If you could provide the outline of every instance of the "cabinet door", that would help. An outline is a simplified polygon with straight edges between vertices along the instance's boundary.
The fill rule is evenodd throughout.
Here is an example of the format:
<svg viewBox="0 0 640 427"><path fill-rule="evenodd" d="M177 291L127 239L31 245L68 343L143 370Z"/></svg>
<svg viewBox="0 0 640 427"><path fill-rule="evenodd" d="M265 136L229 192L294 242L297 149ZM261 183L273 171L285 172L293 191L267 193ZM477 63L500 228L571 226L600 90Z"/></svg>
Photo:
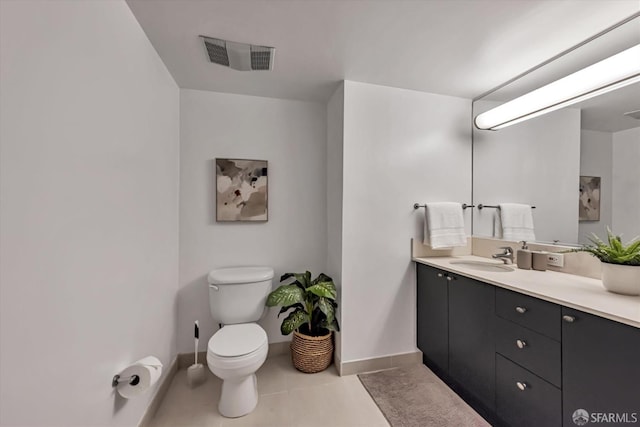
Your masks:
<svg viewBox="0 0 640 427"><path fill-rule="evenodd" d="M417 264L417 346L423 353L424 361L434 372L448 373L448 294L446 277L443 271L421 264Z"/></svg>
<svg viewBox="0 0 640 427"><path fill-rule="evenodd" d="M640 329L571 309L563 308L562 335L563 420L565 426L574 425L572 415L579 409L585 410L592 418L613 413L617 418L617 422L607 419L606 426L621 425L634 421L634 412L636 420L640 421Z"/></svg>
<svg viewBox="0 0 640 427"><path fill-rule="evenodd" d="M449 283L449 371L450 377L464 388L467 393L477 400L489 410L494 411L495 407L495 291L493 286L460 276L452 275L452 279Z"/></svg>

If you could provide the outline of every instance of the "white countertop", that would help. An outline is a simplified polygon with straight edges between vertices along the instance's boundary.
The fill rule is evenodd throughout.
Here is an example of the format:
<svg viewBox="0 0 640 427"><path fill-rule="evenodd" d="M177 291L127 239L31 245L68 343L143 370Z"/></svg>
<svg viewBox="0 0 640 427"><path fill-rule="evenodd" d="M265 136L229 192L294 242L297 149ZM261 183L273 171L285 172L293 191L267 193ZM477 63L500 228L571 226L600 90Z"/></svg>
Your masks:
<svg viewBox="0 0 640 427"><path fill-rule="evenodd" d="M476 270L463 265L451 264L451 261L462 260L492 262L493 260L477 256L465 255L466 256L413 258L413 261L449 271L467 277L554 303L579 310L622 323L635 327L640 329L640 296L626 296L616 294L606 291L600 280L570 274L548 271L522 270L513 265L514 272L489 272Z"/></svg>

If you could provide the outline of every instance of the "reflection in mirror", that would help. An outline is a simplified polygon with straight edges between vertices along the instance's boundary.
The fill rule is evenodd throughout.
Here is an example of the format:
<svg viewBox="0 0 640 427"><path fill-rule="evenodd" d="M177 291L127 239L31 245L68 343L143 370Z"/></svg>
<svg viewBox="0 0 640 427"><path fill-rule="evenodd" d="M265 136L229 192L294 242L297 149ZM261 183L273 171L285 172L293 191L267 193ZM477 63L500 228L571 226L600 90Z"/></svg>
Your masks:
<svg viewBox="0 0 640 427"><path fill-rule="evenodd" d="M496 131L473 129L473 203L492 205L503 203L519 203L537 206L533 212L536 240L540 242L586 243L593 232L604 239L608 227L626 241L640 235L640 120L637 112L640 108L640 82ZM475 100L472 107L474 116L640 43L640 18L637 14L623 23L527 74ZM496 209L476 209L473 218L473 235L497 237L494 218L500 212Z"/></svg>

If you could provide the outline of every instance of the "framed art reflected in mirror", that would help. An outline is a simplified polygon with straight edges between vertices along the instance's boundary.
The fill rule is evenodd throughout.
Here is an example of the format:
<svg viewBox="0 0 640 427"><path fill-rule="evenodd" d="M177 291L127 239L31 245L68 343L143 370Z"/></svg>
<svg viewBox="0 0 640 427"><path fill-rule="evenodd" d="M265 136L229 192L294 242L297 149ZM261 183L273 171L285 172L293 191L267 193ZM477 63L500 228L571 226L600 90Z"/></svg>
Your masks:
<svg viewBox="0 0 640 427"><path fill-rule="evenodd" d="M579 221L600 221L600 216L601 183L601 177L585 176L580 176L579 193Z"/></svg>

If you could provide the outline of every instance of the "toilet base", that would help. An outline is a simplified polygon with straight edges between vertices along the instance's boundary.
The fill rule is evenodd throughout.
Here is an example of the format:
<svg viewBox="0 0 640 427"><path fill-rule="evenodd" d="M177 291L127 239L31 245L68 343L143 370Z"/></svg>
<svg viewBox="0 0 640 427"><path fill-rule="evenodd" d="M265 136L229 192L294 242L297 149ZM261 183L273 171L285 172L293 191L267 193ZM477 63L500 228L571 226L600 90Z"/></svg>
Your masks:
<svg viewBox="0 0 640 427"><path fill-rule="evenodd" d="M255 373L240 379L228 379L223 381L221 395L218 407L219 413L225 417L232 418L240 417L248 414L254 410L257 405L258 400L257 383L257 379Z"/></svg>

